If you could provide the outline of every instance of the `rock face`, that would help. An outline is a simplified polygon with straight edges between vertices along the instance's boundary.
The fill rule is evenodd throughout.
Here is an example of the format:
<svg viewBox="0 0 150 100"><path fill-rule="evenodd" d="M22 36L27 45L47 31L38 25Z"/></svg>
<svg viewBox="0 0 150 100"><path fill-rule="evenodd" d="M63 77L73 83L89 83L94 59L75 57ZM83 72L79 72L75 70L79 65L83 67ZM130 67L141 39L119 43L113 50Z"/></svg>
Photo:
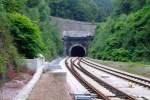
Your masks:
<svg viewBox="0 0 150 100"><path fill-rule="evenodd" d="M56 24L61 33L62 37L65 35L63 35L64 31L72 31L73 34L75 31L79 31L75 33L77 34L76 35L80 34L78 35L81 35L81 32L83 34L87 34L87 33L92 36L93 36L95 32L96 24L87 22L76 21L67 19L64 19L56 17L51 17L53 23Z"/></svg>

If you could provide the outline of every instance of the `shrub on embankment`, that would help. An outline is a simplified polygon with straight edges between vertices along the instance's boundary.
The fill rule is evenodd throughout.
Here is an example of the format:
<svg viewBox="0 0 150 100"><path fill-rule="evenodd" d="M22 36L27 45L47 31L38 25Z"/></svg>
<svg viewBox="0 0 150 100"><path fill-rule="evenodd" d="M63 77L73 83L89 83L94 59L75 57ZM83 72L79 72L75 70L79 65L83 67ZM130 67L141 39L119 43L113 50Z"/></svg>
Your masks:
<svg viewBox="0 0 150 100"><path fill-rule="evenodd" d="M53 24L52 25L49 18L50 14L50 10L48 6L49 1L45 0L0 0L0 79L2 78L2 74L6 74L8 72L8 68L10 68L17 72L19 72L19 67L17 64L19 59L23 57L30 58L35 58L39 53L43 54L46 58L48 60L50 60L58 55L62 53L62 49L60 36L59 33Z"/></svg>
<svg viewBox="0 0 150 100"><path fill-rule="evenodd" d="M150 61L150 6L147 6L142 9L128 15L123 14L118 17L110 17L104 22L98 24L96 32L96 35L89 51L90 56L94 57L95 58L106 60L123 61Z"/></svg>
<svg viewBox="0 0 150 100"><path fill-rule="evenodd" d="M33 58L37 56L37 54L41 52L44 48L44 44L40 35L41 35L40 29L39 29L38 25L34 23L27 17L18 13L11 13L8 18L9 18L11 23L10 27L10 31L14 38L15 43L18 50L20 54L21 54L28 58Z"/></svg>
<svg viewBox="0 0 150 100"><path fill-rule="evenodd" d="M41 33L41 36L45 45L45 47L43 51L42 52L42 53L46 58L47 59L49 60L57 56L62 54L62 43L61 39L60 35L61 36L56 27L57 26L54 26L50 19L51 11L51 9L49 7L49 3L55 2L55 0L54 1L48 0L29 0L26 2L26 6L25 9L24 14L29 17L32 21L37 22L38 26L39 25Z"/></svg>
<svg viewBox="0 0 150 100"><path fill-rule="evenodd" d="M10 10L9 8L8 10L8 0L0 0L0 82L1 84L1 80L5 78L6 77L6 73L8 73L8 68L14 69L14 70L18 71L17 60L20 57L18 51L17 53L17 48L15 46L13 41L13 37L11 35L9 30L10 24L9 18L7 17L8 13ZM12 7L10 7L11 9L12 11L13 9L13 7L11 6L15 6L13 5L9 5ZM11 0L9 3L12 4Z"/></svg>

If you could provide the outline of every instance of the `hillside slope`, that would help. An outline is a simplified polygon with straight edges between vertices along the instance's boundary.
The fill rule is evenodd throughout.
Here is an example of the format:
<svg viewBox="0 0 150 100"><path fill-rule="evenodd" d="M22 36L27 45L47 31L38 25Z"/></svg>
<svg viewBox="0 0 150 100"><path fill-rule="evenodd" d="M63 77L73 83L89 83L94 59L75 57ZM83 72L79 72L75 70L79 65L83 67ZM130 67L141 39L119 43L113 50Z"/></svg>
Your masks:
<svg viewBox="0 0 150 100"><path fill-rule="evenodd" d="M110 17L105 21L107 22L103 22L98 25L95 38L92 44L91 45L90 51L90 55L95 58L106 60L125 61L150 61L150 6L147 6L143 8L137 11L138 12L131 13L128 15L123 14L118 17L112 18L114 17Z"/></svg>
<svg viewBox="0 0 150 100"><path fill-rule="evenodd" d="M94 35L96 26L96 24L88 22L77 21L68 19L65 19L57 17L51 17L52 22L57 26L62 36L63 34L63 32L66 31L85 31L82 33L86 32L91 33L89 34ZM79 34L77 33L76 33L77 35Z"/></svg>

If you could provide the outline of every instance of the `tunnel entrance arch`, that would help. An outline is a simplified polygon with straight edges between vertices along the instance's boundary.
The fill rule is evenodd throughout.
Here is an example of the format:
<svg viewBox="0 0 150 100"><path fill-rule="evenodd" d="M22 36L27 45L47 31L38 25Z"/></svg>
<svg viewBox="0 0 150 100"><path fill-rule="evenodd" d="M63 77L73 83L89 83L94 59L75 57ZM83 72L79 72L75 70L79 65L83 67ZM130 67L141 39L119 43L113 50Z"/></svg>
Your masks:
<svg viewBox="0 0 150 100"><path fill-rule="evenodd" d="M75 45L71 47L70 50L70 56L73 57L82 57L86 56L86 50L84 46L80 45Z"/></svg>
<svg viewBox="0 0 150 100"><path fill-rule="evenodd" d="M65 31L63 32L63 36L62 40L63 38L64 51L64 55L67 56L80 56L78 57L82 56L86 56L87 54L88 48L90 43L93 39L94 36L90 35L90 33L83 31Z"/></svg>

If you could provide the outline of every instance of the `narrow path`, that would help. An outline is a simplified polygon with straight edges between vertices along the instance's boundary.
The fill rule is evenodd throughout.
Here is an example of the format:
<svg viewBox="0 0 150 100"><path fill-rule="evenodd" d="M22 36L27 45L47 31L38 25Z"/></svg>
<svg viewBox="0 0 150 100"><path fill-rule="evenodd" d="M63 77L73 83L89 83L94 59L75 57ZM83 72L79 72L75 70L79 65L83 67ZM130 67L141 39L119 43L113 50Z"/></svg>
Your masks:
<svg viewBox="0 0 150 100"><path fill-rule="evenodd" d="M39 81L33 90L31 94L28 99L29 100L71 100L71 97L68 92L65 79L62 79L64 78L60 75L57 75L53 73L49 72L45 72L47 73L44 73Z"/></svg>

